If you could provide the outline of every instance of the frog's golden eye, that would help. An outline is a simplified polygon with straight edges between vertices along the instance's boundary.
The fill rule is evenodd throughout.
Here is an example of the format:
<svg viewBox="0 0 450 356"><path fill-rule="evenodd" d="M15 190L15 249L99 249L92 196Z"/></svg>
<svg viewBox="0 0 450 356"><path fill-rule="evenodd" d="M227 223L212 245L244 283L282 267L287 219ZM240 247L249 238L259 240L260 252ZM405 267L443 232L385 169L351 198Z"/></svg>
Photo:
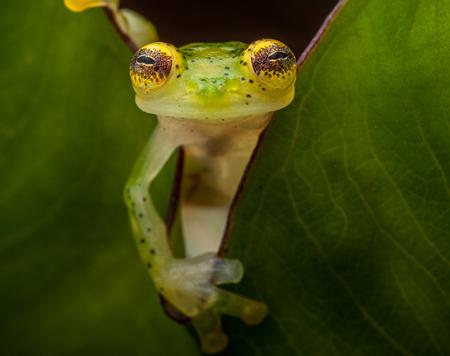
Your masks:
<svg viewBox="0 0 450 356"><path fill-rule="evenodd" d="M153 89L160 87L167 81L170 76L172 70L173 58L174 47L165 43L159 42L155 42L140 48L135 54L131 62L130 69L130 74L133 86L136 90L142 93L147 94Z"/></svg>
<svg viewBox="0 0 450 356"><path fill-rule="evenodd" d="M294 55L290 49L285 45L277 40L264 39L253 42L244 53L244 60L245 62L249 61L254 72L260 81L272 88L283 89L289 87L295 79L296 73L296 60Z"/></svg>

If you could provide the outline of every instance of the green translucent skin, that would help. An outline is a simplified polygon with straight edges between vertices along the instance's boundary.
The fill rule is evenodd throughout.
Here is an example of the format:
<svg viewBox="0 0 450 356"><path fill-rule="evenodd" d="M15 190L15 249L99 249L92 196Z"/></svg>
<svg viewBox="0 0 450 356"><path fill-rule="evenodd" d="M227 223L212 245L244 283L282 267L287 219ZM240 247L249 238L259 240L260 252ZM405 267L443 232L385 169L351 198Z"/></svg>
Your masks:
<svg viewBox="0 0 450 356"><path fill-rule="evenodd" d="M283 88L272 87L260 80L253 70L249 54L246 50L249 46L241 42L226 42L224 43L194 43L178 48L171 48L175 55L170 75L162 87L145 94L137 89L136 103L142 110L153 114L181 118L207 120L236 118L276 111L286 106L292 101L294 94L293 77L290 84Z"/></svg>
<svg viewBox="0 0 450 356"><path fill-rule="evenodd" d="M230 207L246 167L262 132L269 122L273 112L289 104L294 95L295 69L295 58L286 46L276 40L260 40L249 45L239 42L189 44L179 49L166 43L156 42L143 47L135 55L129 68L137 104L142 110L158 115L158 124L137 162L126 187L125 194L133 230L140 254L159 293L179 311L190 317L202 343L203 351L210 353L224 350L228 339L221 327L221 315L225 314L240 318L249 325L259 324L269 312L264 303L249 299L216 287L221 284L239 282L243 276L243 265L237 260L219 258L217 254ZM180 207L187 258L175 258L168 243L167 228L153 205L149 188L154 178L178 147L183 148L185 158L183 171Z"/></svg>

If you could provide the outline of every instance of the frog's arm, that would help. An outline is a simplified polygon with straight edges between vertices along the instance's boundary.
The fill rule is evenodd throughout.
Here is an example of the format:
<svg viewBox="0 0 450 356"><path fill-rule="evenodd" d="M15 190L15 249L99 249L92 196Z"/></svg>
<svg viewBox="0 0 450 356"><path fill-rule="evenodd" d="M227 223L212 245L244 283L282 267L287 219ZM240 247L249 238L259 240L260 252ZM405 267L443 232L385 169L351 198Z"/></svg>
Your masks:
<svg viewBox="0 0 450 356"><path fill-rule="evenodd" d="M108 15L127 44L133 52L146 43L157 41L158 37L156 29L154 25L144 17L138 13L132 10L124 8L119 8L120 0L64 0L65 6L70 10L74 12L80 12L92 8L101 7L105 9Z"/></svg>
<svg viewBox="0 0 450 356"><path fill-rule="evenodd" d="M217 257L215 253L208 253L186 259L174 259L168 242L166 225L155 209L149 191L152 182L171 155L179 146L199 142L205 138L194 131L192 132L179 125L164 124L161 119L137 162L125 188L125 199L129 210L133 231L141 257L157 289L172 305L191 318L194 326L199 334L204 351L213 352L223 349L228 341L221 328L220 315L225 314L239 317L249 324L257 324L267 315L267 307L262 303L248 299L216 287L216 285L239 282L243 275L243 267L239 261Z"/></svg>
<svg viewBox="0 0 450 356"><path fill-rule="evenodd" d="M168 244L166 226L162 219L158 214L149 195L149 187L156 176L175 150L181 143L162 127L159 124L155 129L151 137L137 161L127 183L125 190L125 200L128 206L131 223L134 235L137 241L141 258L146 263L149 270L154 275L156 270L158 270L166 260L172 258L172 254Z"/></svg>
<svg viewBox="0 0 450 356"><path fill-rule="evenodd" d="M157 212L150 196L149 189L154 179L175 150L182 145L198 142L203 139L198 133L185 130L182 126L166 124L160 122L156 127L151 137L136 163L125 188L125 200L128 207L133 231L138 245L141 258L148 268L149 272L160 292L165 296L183 312L187 315L194 316L199 312L198 300L189 303L189 297L179 295L170 288L176 289L176 278L186 278L186 273L189 269L189 263L196 266L195 274L207 274L209 279L214 269L214 277L219 283L236 282L242 278L242 265L237 261L229 261L222 263L210 253L187 259L174 260L168 241L166 225ZM189 261L185 265L176 266L172 261ZM169 268L172 272L178 268L180 275L165 273ZM173 286L167 286L169 280L173 280ZM169 288L164 288L164 284Z"/></svg>

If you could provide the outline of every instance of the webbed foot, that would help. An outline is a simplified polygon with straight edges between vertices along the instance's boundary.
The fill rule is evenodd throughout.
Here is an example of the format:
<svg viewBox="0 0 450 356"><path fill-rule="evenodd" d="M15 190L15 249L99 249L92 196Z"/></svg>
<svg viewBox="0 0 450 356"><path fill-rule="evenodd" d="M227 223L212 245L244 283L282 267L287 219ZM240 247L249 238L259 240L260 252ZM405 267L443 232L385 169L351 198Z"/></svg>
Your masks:
<svg viewBox="0 0 450 356"><path fill-rule="evenodd" d="M223 259L212 253L208 253L193 258L177 259L170 262L155 279L156 284L160 292L172 305L191 318L192 323L198 334L201 341L203 351L207 353L213 353L221 351L226 347L228 340L221 327L221 316L224 314L239 318L249 325L255 325L263 321L268 312L267 306L263 303L246 298L234 293L218 288L217 285L229 283L237 283L243 278L243 266L238 260L228 259Z"/></svg>

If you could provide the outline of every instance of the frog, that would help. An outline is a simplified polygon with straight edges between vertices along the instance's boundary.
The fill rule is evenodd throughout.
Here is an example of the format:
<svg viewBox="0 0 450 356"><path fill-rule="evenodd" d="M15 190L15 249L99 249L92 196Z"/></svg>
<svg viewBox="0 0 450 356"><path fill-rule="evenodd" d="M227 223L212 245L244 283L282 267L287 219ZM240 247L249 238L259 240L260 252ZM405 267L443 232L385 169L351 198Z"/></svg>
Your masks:
<svg viewBox="0 0 450 356"><path fill-rule="evenodd" d="M219 257L217 253L220 247L232 203L260 136L270 122L274 112L287 106L293 99L295 91L296 65L295 56L286 44L274 39L261 39L249 44L237 41L216 43L191 43L178 48L166 42L153 42L142 47L134 54L130 66L130 76L137 107L147 113L156 115L157 125L140 156L126 185L125 198L139 253L157 290L174 308L190 318L200 338L203 351L213 353L225 349L228 339L221 327L221 315L237 317L249 325L256 325L263 321L268 312L267 304L220 288L222 284L237 283L243 278L244 268L239 260ZM181 211L182 229L186 249L184 258L175 258L168 240L168 228L153 204L150 190L153 180L178 148L183 149L184 161L179 207Z"/></svg>
<svg viewBox="0 0 450 356"><path fill-rule="evenodd" d="M134 53L129 68L129 73L137 107L144 112L156 116L157 124L135 164L124 190L124 197L139 255L157 291L172 310L190 320L199 337L202 349L206 353L221 352L228 345L228 337L222 329L221 320L223 315L239 318L248 325L258 325L268 316L268 307L264 302L226 290L221 285L240 282L244 274L243 264L237 259L223 257L224 239L231 210L246 171L262 135L271 121L274 113L290 104L295 95L296 59L289 47L275 39L260 39L248 44L237 41L214 43L195 42L179 47L158 40L156 29L150 21L132 10L121 8L118 0L64 0L66 7L74 13L97 7L103 7L124 41ZM170 225L160 215L153 202L150 189L155 179L170 158L181 150L183 160L179 185L180 195L178 200L184 249L183 256L175 255L169 240Z"/></svg>

